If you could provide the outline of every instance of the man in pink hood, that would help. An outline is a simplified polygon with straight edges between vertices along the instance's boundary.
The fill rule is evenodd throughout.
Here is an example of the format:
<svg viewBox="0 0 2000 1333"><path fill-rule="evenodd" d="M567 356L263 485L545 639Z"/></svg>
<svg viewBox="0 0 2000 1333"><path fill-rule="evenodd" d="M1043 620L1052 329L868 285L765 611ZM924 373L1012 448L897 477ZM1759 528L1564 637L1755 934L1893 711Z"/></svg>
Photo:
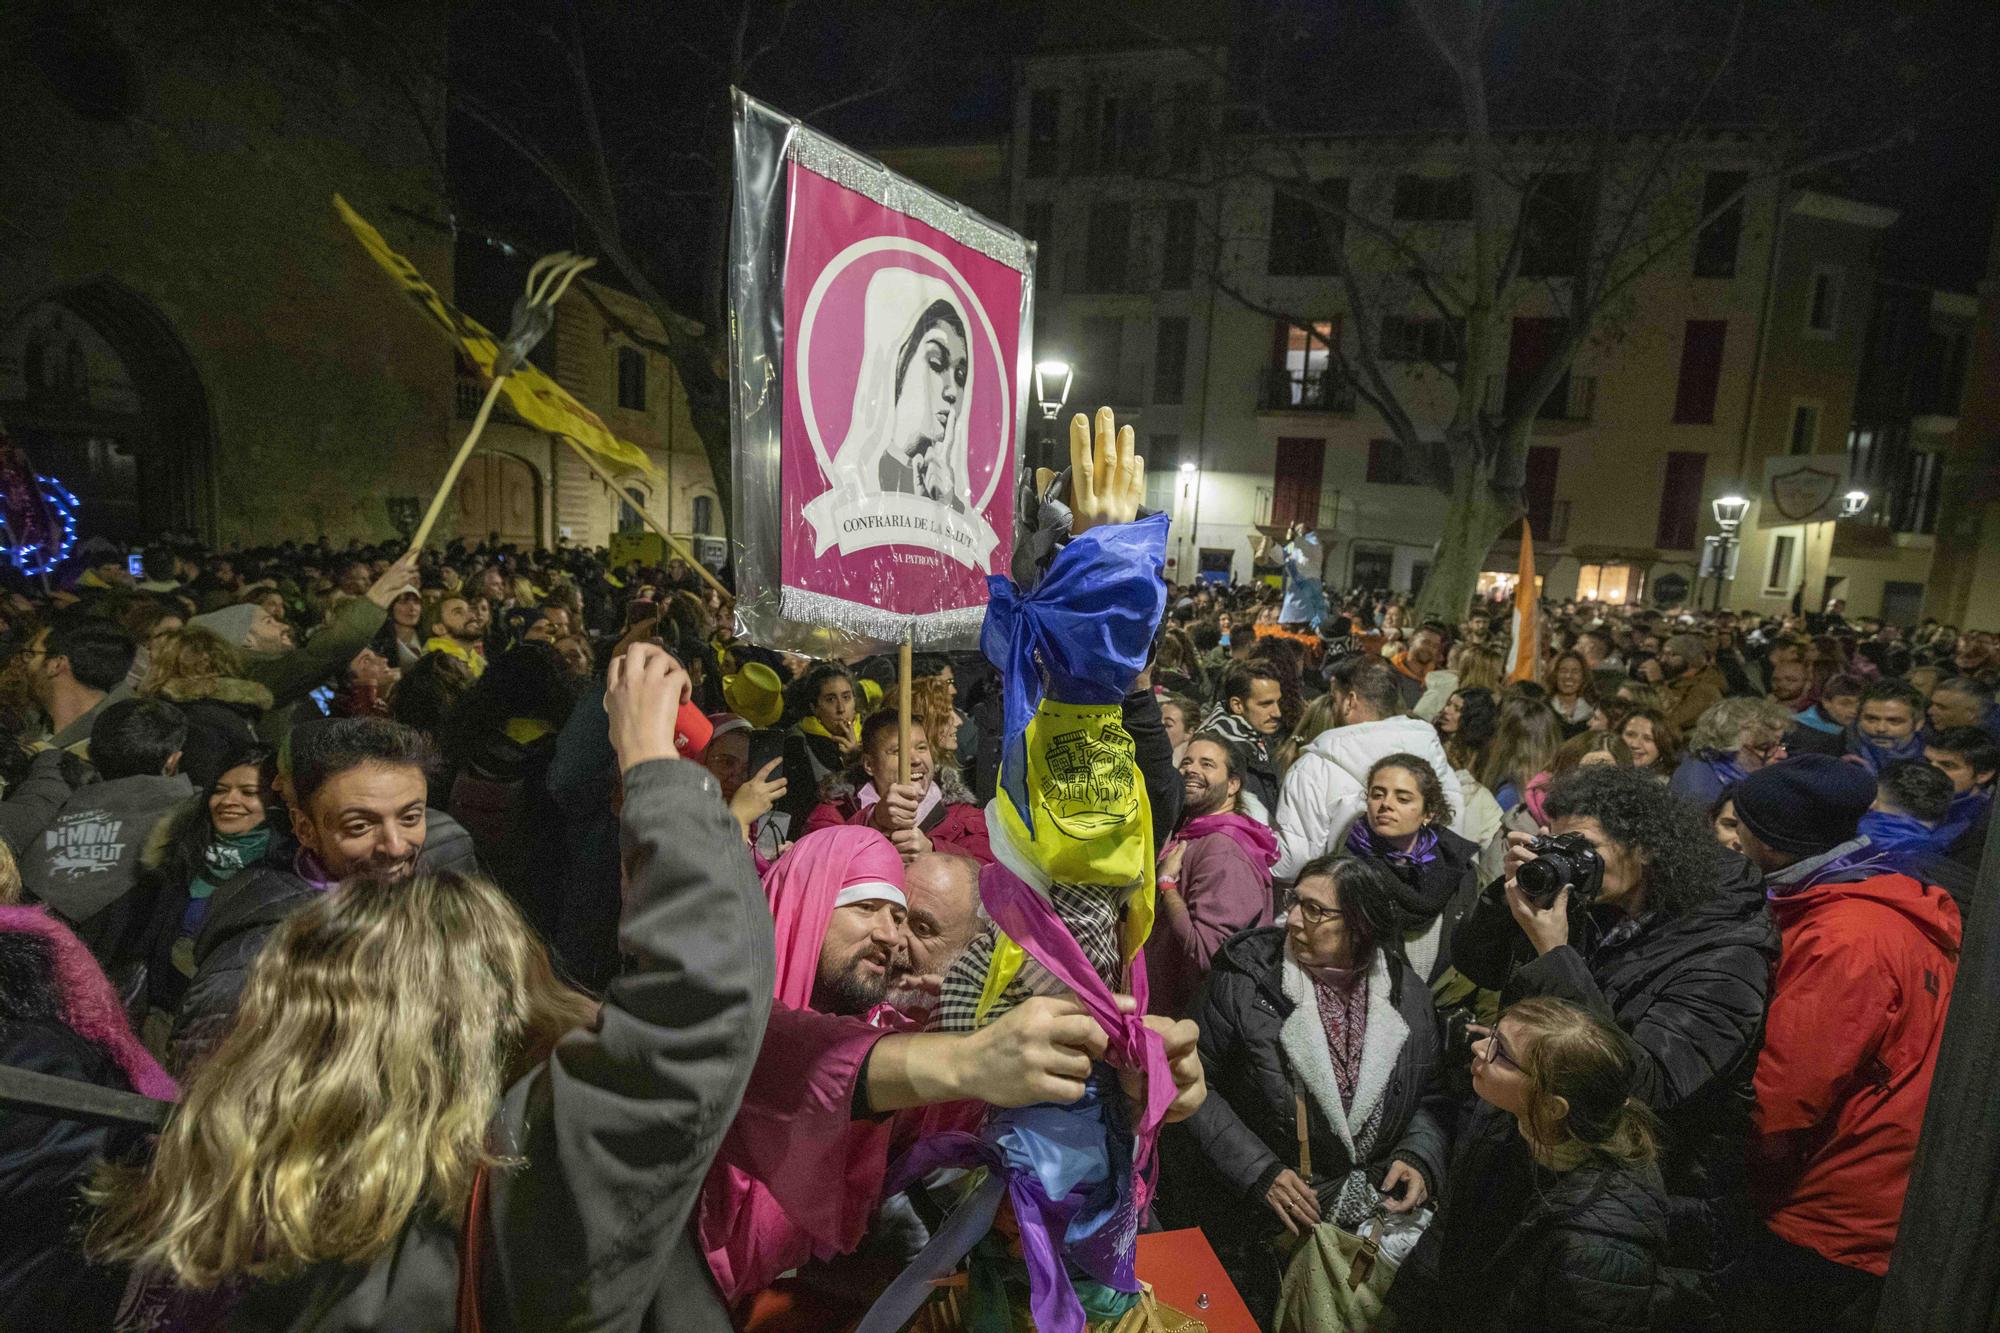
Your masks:
<svg viewBox="0 0 2000 1333"><path fill-rule="evenodd" d="M774 865L764 879L776 934L776 1004L748 1091L707 1179L695 1216L698 1237L713 1276L740 1327L754 1327L757 1316L813 1300L833 1328L864 1311L870 1292L854 1292L847 1308L824 1290L761 1296L786 1272L850 1254L859 1246L880 1203L890 1164L922 1137L947 1130L975 1128L988 1107L1076 1101L1106 1044L1102 1029L1073 1000L1039 997L972 1035L916 1033L906 1018L884 1005L907 911L903 859L887 838L869 827L841 825L806 835ZM1175 1110L1191 1115L1203 1093L1191 1024L1162 1028L1183 1095Z"/></svg>
<svg viewBox="0 0 2000 1333"><path fill-rule="evenodd" d="M1158 873L1159 913L1145 948L1152 1012L1176 1018L1187 1015L1219 949L1240 931L1270 923L1272 914L1271 869L1279 856L1276 837L1266 825L1242 812L1240 796L1246 776L1246 759L1236 744L1215 733L1199 733L1188 742L1181 763L1185 796L1182 821L1162 853Z"/></svg>

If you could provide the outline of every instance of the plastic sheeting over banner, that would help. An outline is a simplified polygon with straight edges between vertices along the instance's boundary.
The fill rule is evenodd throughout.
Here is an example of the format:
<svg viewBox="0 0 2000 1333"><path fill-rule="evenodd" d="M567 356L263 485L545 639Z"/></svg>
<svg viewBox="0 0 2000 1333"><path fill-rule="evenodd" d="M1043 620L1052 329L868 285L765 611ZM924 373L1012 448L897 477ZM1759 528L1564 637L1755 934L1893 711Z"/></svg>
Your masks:
<svg viewBox="0 0 2000 1333"><path fill-rule="evenodd" d="M736 515L734 533L739 629L754 642L828 658L882 650L912 636L919 650L975 649L987 601L987 576L1008 570L1030 362L1034 248L1027 240L737 92L734 97L735 185L731 235L732 373Z"/></svg>

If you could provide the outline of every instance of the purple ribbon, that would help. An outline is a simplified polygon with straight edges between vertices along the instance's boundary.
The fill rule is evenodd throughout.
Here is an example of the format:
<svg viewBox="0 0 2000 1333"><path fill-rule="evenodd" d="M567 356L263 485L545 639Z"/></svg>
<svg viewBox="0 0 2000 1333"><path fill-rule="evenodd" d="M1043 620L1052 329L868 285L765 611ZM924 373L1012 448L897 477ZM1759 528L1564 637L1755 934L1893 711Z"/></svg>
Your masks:
<svg viewBox="0 0 2000 1333"><path fill-rule="evenodd" d="M1148 1180L1157 1138L1176 1093L1162 1038L1144 1025L1143 1017L1149 998L1143 951L1133 957L1128 975L1137 1010L1131 1014L1121 1012L1112 993L1047 900L1040 896L1001 863L985 866L980 879L980 897L994 923L1074 994L1108 1036L1107 1060L1116 1068L1142 1070L1146 1077L1146 1097L1137 1131L1135 1170L1142 1180ZM1151 1192L1149 1184L1142 1192L1140 1211Z"/></svg>
<svg viewBox="0 0 2000 1333"><path fill-rule="evenodd" d="M981 900L997 926L1073 993L1108 1036L1106 1058L1113 1067L1143 1069L1148 1087L1136 1132L1130 1189L1114 1177L1122 1164L1115 1149L1106 1159L1114 1203L1091 1220L1087 1233L1072 1240L1070 1232L1102 1183L1076 1184L1055 1198L1047 1181L1074 1168L1076 1157L1030 1122L1039 1115L1068 1113L1070 1108L1036 1107L996 1114L983 1137L953 1132L919 1142L892 1168L884 1194L907 1188L910 1182L943 1167L986 1167L1005 1180L1020 1238L1035 1326L1050 1333L1082 1333L1088 1321L1065 1268L1065 1244L1083 1270L1112 1289L1135 1293L1140 1289L1133 1267L1138 1219L1146 1206L1158 1134L1176 1094L1162 1039L1143 1024L1148 991L1142 954L1134 957L1128 976L1138 1012L1126 1014L1050 904L1000 864L981 872ZM860 1326L864 1333L901 1327L934 1273L950 1270L983 1234L997 1198L984 1190L955 1212L934 1242L880 1300ZM1116 1130L1105 1124L1106 1141Z"/></svg>

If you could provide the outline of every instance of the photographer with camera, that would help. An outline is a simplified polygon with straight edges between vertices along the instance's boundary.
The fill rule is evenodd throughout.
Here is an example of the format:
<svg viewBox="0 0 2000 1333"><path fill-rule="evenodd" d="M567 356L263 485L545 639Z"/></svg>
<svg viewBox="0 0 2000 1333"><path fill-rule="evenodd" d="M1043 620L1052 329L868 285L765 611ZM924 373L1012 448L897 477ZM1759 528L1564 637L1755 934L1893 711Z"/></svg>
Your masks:
<svg viewBox="0 0 2000 1333"><path fill-rule="evenodd" d="M1633 1092L1663 1119L1670 1147L1661 1164L1667 1190L1675 1267L1719 1274L1739 1253L1752 1225L1742 1168L1753 1104L1752 1083L1778 941L1754 867L1716 844L1699 813L1642 771L1607 766L1578 768L1551 786L1545 803L1550 835L1509 834L1505 877L1489 886L1453 936L1454 965L1476 984L1501 990L1503 1005L1540 994L1573 1001L1610 1018L1635 1041L1639 1061Z"/></svg>

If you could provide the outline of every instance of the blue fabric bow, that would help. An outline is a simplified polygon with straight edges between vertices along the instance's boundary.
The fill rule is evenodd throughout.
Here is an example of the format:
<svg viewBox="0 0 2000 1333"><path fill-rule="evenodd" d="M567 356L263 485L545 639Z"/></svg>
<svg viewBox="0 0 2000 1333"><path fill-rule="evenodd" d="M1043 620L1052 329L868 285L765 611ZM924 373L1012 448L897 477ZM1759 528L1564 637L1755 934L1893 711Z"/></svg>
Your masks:
<svg viewBox="0 0 2000 1333"><path fill-rule="evenodd" d="M1130 523L1095 527L1069 541L1055 556L1036 588L1024 595L1007 576L989 576L989 603L981 637L982 653L1000 670L1004 683L1004 736L1001 784L1026 819L1024 730L1046 696L1064 704L1120 704L1145 665L1166 601L1162 573L1169 516L1158 513Z"/></svg>

